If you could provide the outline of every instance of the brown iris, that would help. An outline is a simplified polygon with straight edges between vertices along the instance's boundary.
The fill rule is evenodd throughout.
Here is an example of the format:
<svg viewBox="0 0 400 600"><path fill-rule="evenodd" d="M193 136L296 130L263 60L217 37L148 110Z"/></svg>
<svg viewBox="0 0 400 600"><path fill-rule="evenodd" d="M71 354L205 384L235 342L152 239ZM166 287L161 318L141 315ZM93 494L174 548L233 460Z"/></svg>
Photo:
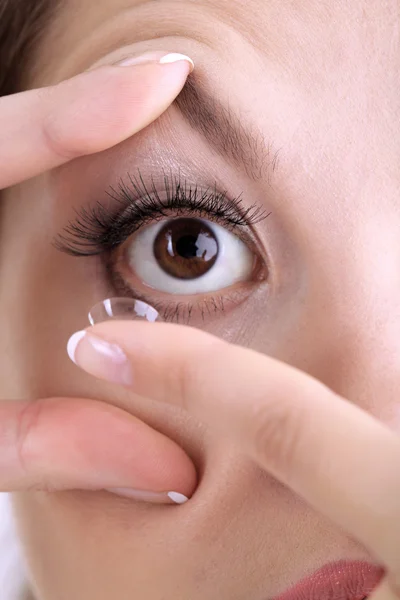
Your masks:
<svg viewBox="0 0 400 600"><path fill-rule="evenodd" d="M153 251L159 265L168 275L181 279L193 279L198 278L207 273L213 266L217 260L219 248L217 240L211 228L201 220L190 218L177 218L166 223L159 232L154 242Z"/></svg>

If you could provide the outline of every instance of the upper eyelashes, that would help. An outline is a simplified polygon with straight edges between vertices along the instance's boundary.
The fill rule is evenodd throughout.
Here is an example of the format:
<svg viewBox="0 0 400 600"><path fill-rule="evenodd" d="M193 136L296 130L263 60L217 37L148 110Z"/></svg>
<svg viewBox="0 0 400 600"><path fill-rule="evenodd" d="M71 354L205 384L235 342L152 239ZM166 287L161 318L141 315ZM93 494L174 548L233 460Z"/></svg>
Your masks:
<svg viewBox="0 0 400 600"><path fill-rule="evenodd" d="M112 250L119 246L143 225L173 216L187 215L210 219L232 230L257 223L269 216L259 205L245 206L241 195L233 199L229 198L225 191L218 191L216 187L202 188L182 180L180 175L176 176L163 174L162 186L155 184L153 177L147 185L139 171L137 178L129 175L127 181L121 179L117 188L110 188L106 193L113 201L113 207L107 207L99 201L90 208L82 207L78 212L76 219L68 224L54 242L57 249L75 256L89 256Z"/></svg>

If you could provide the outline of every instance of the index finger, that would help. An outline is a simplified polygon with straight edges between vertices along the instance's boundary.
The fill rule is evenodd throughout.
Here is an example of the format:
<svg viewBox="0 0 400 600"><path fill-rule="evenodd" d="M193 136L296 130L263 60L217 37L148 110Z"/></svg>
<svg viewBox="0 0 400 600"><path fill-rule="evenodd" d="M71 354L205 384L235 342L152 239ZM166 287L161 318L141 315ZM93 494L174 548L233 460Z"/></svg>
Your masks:
<svg viewBox="0 0 400 600"><path fill-rule="evenodd" d="M226 343L208 334L186 327L169 324L129 323L116 321L101 323L86 331L75 349L74 357L77 364L94 375L128 385L140 394L162 401L179 404L213 428L234 439L238 448L255 459L260 465L357 538L392 572L399 576L400 532L400 438L367 413L334 393L315 379L302 372L283 363L253 351ZM119 360L112 360L115 352Z"/></svg>
<svg viewBox="0 0 400 600"><path fill-rule="evenodd" d="M193 65L190 59L181 54L157 52L136 57L114 66L105 66L81 74L56 86L28 91L0 98L0 189L4 188L60 165L79 156L99 152L119 143L142 129L162 114L180 92Z"/></svg>

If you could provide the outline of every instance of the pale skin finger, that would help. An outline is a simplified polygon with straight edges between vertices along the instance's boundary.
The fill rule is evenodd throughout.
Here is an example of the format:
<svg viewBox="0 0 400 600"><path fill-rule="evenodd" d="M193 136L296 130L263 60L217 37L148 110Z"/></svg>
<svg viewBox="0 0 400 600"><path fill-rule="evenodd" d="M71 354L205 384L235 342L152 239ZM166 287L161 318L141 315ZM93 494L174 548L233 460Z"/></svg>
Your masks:
<svg viewBox="0 0 400 600"><path fill-rule="evenodd" d="M163 113L180 92L192 67L192 63L181 55L158 52L136 58L140 63L121 66L105 66L79 75L56 86L34 90L0 98L0 189L4 188L58 166L76 157L102 151L126 139L145 127Z"/></svg>
<svg viewBox="0 0 400 600"><path fill-rule="evenodd" d="M8 491L37 490L56 491L72 489L117 491L121 495L160 502L168 502L167 492L177 492L185 496L191 496L196 483L196 474L193 464L181 448L171 440L124 411L110 405L92 400L69 398L51 398L32 402L0 401L0 492ZM147 492L147 497L141 496L142 492ZM135 495L132 489L141 493Z"/></svg>
<svg viewBox="0 0 400 600"><path fill-rule="evenodd" d="M129 323L116 321L94 325L78 343L74 358L79 365L93 375L130 386L136 392L160 401L178 404L227 436L233 438L238 448L255 459L260 465L307 500L315 508L329 517L363 543L386 568L393 579L399 575L400 537L400 438L368 414L335 394L315 379L285 364L247 349L225 343L208 334L185 327L168 324ZM112 360L115 352L120 356L118 362ZM125 361L121 360L121 350L125 355Z"/></svg>

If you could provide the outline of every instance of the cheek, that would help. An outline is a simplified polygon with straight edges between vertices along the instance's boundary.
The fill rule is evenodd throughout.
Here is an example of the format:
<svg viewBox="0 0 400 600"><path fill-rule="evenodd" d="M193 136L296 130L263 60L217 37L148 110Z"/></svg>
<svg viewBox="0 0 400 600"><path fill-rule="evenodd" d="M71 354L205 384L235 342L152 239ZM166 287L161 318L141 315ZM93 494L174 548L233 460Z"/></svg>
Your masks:
<svg viewBox="0 0 400 600"><path fill-rule="evenodd" d="M44 179L40 177L6 192L2 200L0 248L0 278L2 282L0 290L0 328L1 334L0 347L2 359L0 364L1 376L0 393L6 397L33 397L46 394L47 389L71 376L71 368L65 355L65 345L71 333L87 324L82 306L90 304L91 299L86 299L88 287L84 283L88 275L82 264L70 262L51 246L54 235L53 212Z"/></svg>
<svg viewBox="0 0 400 600"><path fill-rule="evenodd" d="M0 393L6 397L22 397L30 390L26 383L33 378L35 372L30 369L30 358L41 352L42 346L42 336L40 332L40 321L36 320L37 302L35 289L36 281L43 289L42 300L45 304L45 289L43 285L45 268L41 259L44 247L43 233L49 229L40 195L40 185L34 179L29 187L24 184L3 192L1 201L0 270L0 279L2 283L0 290L0 329L2 334L0 340L0 354L2 358L0 362Z"/></svg>

